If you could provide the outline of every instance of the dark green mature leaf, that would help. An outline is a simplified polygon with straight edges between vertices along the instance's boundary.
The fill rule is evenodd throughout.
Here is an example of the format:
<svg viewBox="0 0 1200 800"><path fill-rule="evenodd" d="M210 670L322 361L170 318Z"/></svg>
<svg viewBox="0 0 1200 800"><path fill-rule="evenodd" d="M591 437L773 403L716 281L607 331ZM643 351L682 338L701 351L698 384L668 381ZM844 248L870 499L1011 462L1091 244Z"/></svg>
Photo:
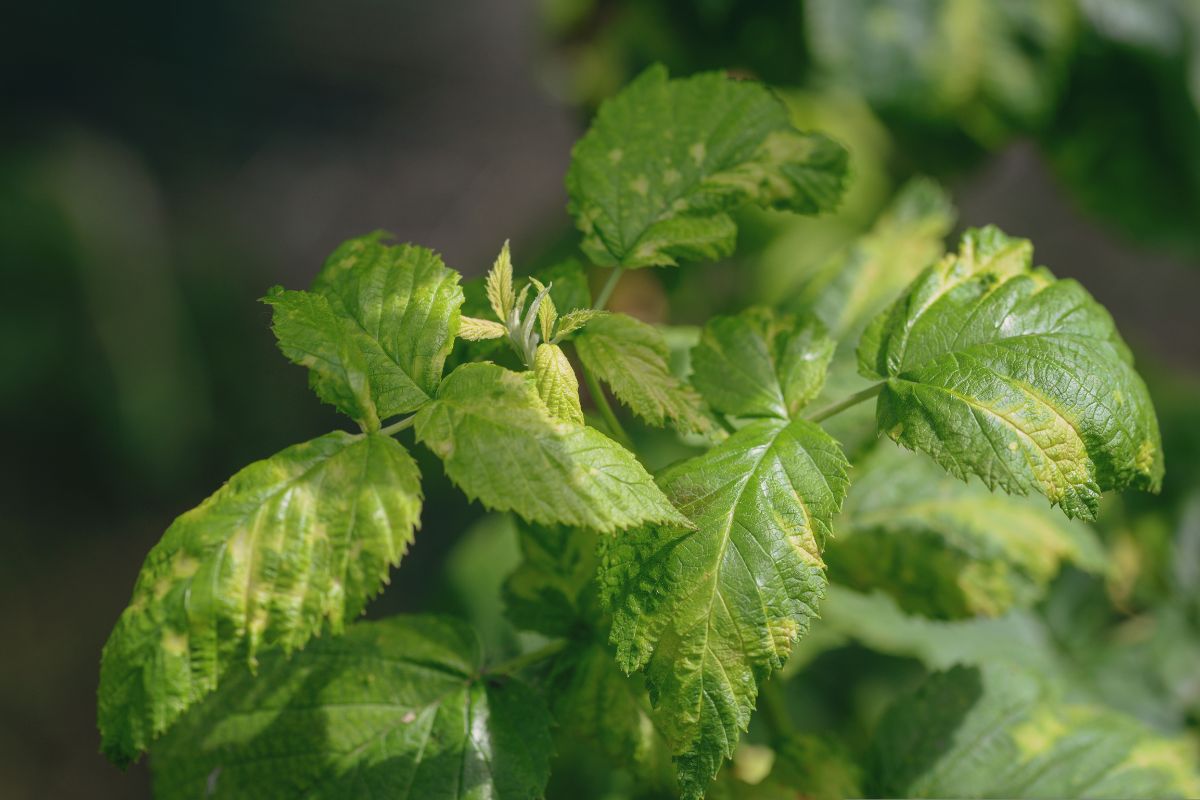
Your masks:
<svg viewBox="0 0 1200 800"><path fill-rule="evenodd" d="M697 529L645 528L605 541L600 575L602 596L613 614L612 638L620 665L627 671L644 667L659 726L673 747L685 796L699 797L748 724L760 681L783 663L796 640L806 632L825 587L821 549L846 490L846 460L836 442L809 421L763 420L751 423L708 452L666 470L659 479L666 492L691 519Z"/></svg>
<svg viewBox="0 0 1200 800"><path fill-rule="evenodd" d="M1032 673L1002 664L980 668L957 667L931 677L913 696L900 701L885 715L874 742L871 796L907 797L1090 798L1170 797L1185 798L1200 796L1200 780L1190 742L1165 738L1135 720L1102 707L1064 701L1058 691Z"/></svg>
<svg viewBox="0 0 1200 800"><path fill-rule="evenodd" d="M832 338L838 340L859 334L868 321L890 304L921 271L941 257L944 251L943 240L953 226L955 214L947 193L932 180L917 178L902 187L868 232L806 279L788 306L802 316L815 315L826 325Z"/></svg>
<svg viewBox="0 0 1200 800"><path fill-rule="evenodd" d="M354 419L366 430L378 430L379 416L371 391L368 363L360 339L366 335L352 322L335 313L324 295L299 291L287 291L275 286L263 301L273 307L273 327L281 351L293 362L309 368L310 384L318 397Z"/></svg>
<svg viewBox="0 0 1200 800"><path fill-rule="evenodd" d="M519 567L504 581L503 596L508 617L520 629L534 631L553 637L569 636L583 627L594 626L596 613L593 585L597 564L597 534L584 528L523 523L518 526L519 542L523 560Z"/></svg>
<svg viewBox="0 0 1200 800"><path fill-rule="evenodd" d="M966 233L959 252L925 271L898 302L868 326L859 348L860 372L885 381L877 406L878 427L907 448L924 450L955 476L979 475L988 486L1023 494L1032 489L1044 494L1072 517L1094 517L1101 491L1131 487L1157 491L1163 470L1159 428L1148 393L1108 313L1074 280L1056 280L1045 268L1031 269L1031 245L990 227Z"/></svg>
<svg viewBox="0 0 1200 800"><path fill-rule="evenodd" d="M890 592L905 610L936 617L997 616L1016 606L1027 606L1039 599L1063 563L1070 562L1086 570L1103 570L1107 558L1089 526L1065 518L1041 500L993 494L977 481L964 483L948 475L924 457L884 444L856 465L855 482L836 525L840 535L826 553L831 580L861 589L878 588Z"/></svg>
<svg viewBox="0 0 1200 800"><path fill-rule="evenodd" d="M411 541L421 507L420 478L415 463L401 445L389 437L336 432L292 447L243 469L201 505L177 518L147 557L128 605L105 646L101 669L98 713L104 752L118 764L128 764L189 707L217 687L227 669L237 661L253 663L262 648L298 649L328 623L335 632L358 614L387 580L388 567L397 564Z"/></svg>
<svg viewBox="0 0 1200 800"><path fill-rule="evenodd" d="M716 317L705 326L700 342L692 351L693 383L713 408L724 413L741 417L767 416L790 419L820 393L835 343L825 335L823 326L815 320L800 326L791 316L780 316L766 308L753 308L735 316Z"/></svg>
<svg viewBox="0 0 1200 800"><path fill-rule="evenodd" d="M596 377L610 386L615 396L649 424L661 427L668 421L684 433L703 433L711 427L711 421L705 415L701 398L692 387L672 373L669 363L669 348L661 333L654 327L624 314L607 314L591 319L573 340L581 361Z"/></svg>
<svg viewBox="0 0 1200 800"><path fill-rule="evenodd" d="M511 678L491 678L481 671L480 646L472 630L448 618L402 616L353 626L343 637L317 641L290 659L278 653L264 660L257 678L242 670L157 745L153 754L155 794L161 798L294 798L388 797L427 800L490 798L518 800L543 796L552 752L550 719L539 696Z"/></svg>
<svg viewBox="0 0 1200 800"><path fill-rule="evenodd" d="M847 151L822 135L800 133L791 126L787 109L767 88L754 83L733 81L715 72L670 81L664 67L656 66L645 71L614 98L602 104L589 132L576 144L567 178L570 210L584 236L583 249L595 264L634 267L676 264L678 260L715 259L732 253L737 229L728 212L748 203L809 214L832 210L839 202L846 173Z"/></svg>
<svg viewBox="0 0 1200 800"><path fill-rule="evenodd" d="M367 365L371 391L381 419L413 411L433 397L458 328L460 310L463 300L458 273L446 267L434 251L412 245L385 245L383 232L378 232L343 243L330 257L313 283L313 291L325 296L335 314L351 320L359 335L355 337Z"/></svg>
<svg viewBox="0 0 1200 800"><path fill-rule="evenodd" d="M518 529L524 562L506 579L503 593L507 615L518 628L570 639L566 648L549 662L544 687L561 735L569 739L598 743L612 762L652 782L664 783L671 774L666 745L649 719L649 702L641 675L627 676L621 672L606 641L609 622L598 607L595 583L597 534L587 529L521 524Z"/></svg>
<svg viewBox="0 0 1200 800"><path fill-rule="evenodd" d="M554 419L538 395L531 373L516 373L490 363L461 365L443 381L435 400L420 411L415 422L416 437L443 459L448 476L470 497L495 510L511 510L534 523L579 525L606 532L650 522L686 523L632 454L591 427Z"/></svg>

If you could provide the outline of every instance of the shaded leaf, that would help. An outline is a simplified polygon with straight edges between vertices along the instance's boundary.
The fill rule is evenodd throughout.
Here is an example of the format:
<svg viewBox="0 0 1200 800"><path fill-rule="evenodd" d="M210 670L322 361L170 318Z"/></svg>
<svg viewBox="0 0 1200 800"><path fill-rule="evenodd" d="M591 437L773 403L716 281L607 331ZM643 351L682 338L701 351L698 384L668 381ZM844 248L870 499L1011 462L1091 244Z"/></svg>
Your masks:
<svg viewBox="0 0 1200 800"><path fill-rule="evenodd" d="M1058 690L1030 672L1007 666L958 667L932 676L915 694L896 703L882 720L872 749L871 796L910 797L988 797L1067 798L1194 797L1200 794L1200 781L1189 741L1167 739L1131 718L1099 706L1065 701Z"/></svg>
<svg viewBox="0 0 1200 800"><path fill-rule="evenodd" d="M258 677L241 670L154 748L154 793L160 798L229 797L387 797L441 800L490 797L517 800L542 796L548 779L551 753L550 720L540 697L518 681L482 676L479 644L470 628L447 618L402 616L353 626L344 637L317 641L290 659L276 654L264 660Z"/></svg>
<svg viewBox="0 0 1200 800"><path fill-rule="evenodd" d="M836 525L839 535L826 554L832 580L860 589L880 588L892 594L906 611L938 617L997 616L1016 606L1027 606L1040 599L1062 564L1072 563L1086 570L1101 571L1106 565L1106 555L1089 526L1064 518L1042 500L993 494L976 480L966 484L944 473L927 458L884 444L856 465L855 482Z"/></svg>

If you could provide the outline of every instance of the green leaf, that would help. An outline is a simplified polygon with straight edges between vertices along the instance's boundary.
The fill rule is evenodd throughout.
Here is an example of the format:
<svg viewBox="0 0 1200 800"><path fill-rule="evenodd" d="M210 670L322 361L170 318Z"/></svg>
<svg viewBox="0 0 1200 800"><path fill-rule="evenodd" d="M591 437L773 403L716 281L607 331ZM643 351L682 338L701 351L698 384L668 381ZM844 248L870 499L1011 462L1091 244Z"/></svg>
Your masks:
<svg viewBox="0 0 1200 800"><path fill-rule="evenodd" d="M1056 280L1045 268L1031 269L1031 245L990 227L966 232L958 255L950 255L917 278L904 296L870 324L859 345L860 372L885 381L877 406L878 427L906 448L924 450L955 476L979 475L987 485L1015 493L1042 492L1072 517L1094 517L1101 491L1130 487L1157 490L1164 472L1158 423L1146 389L1108 313L1074 280Z"/></svg>
<svg viewBox="0 0 1200 800"><path fill-rule="evenodd" d="M812 59L828 79L860 94L878 108L924 123L957 122L967 134L989 146L998 146L1013 129L1037 128L1053 110L1075 41L1076 5L1068 0L1017 0L995 3L966 0L931 0L899 6L880 0L813 0L806 4L805 29Z"/></svg>
<svg viewBox="0 0 1200 800"><path fill-rule="evenodd" d="M278 798L305 797L385 797L442 799L481 798L523 800L544 795L553 750L548 715L539 696L515 679L488 677L481 669L480 645L473 632L461 623L448 618L402 616L353 626L343 637L316 641L290 659L278 653L264 660L257 678L242 669L155 747L153 758L155 796L160 798L231 797Z"/></svg>
<svg viewBox="0 0 1200 800"><path fill-rule="evenodd" d="M789 306L802 316L815 315L824 323L834 339L858 335L869 320L885 308L925 268L944 255L943 239L953 226L955 215L948 194L931 180L919 178L911 181L900 190L869 231L844 251L831 259L804 282Z"/></svg>
<svg viewBox="0 0 1200 800"><path fill-rule="evenodd" d="M544 687L562 738L598 743L615 766L634 770L641 778L662 783L671 770L665 744L649 718L649 702L641 675L623 675L605 641L609 624L598 606L596 592L597 534L587 529L523 524L518 527L523 562L506 580L503 592L507 615L518 628L570 639L568 646L548 663Z"/></svg>
<svg viewBox="0 0 1200 800"><path fill-rule="evenodd" d="M820 393L835 345L824 333L823 325L815 321L799 326L791 316L779 316L766 308L753 308L735 316L714 317L705 327L699 344L692 352L693 383L713 408L723 413L741 417L774 417L788 420Z"/></svg>
<svg viewBox="0 0 1200 800"><path fill-rule="evenodd" d="M712 424L704 413L702 401L694 389L671 372L669 361L669 348L661 333L652 326L624 314L608 314L590 320L574 341L579 357L586 369L610 386L615 396L649 424L661 427L669 421L683 433L704 433Z"/></svg>
<svg viewBox="0 0 1200 800"><path fill-rule="evenodd" d="M413 411L433 397L459 326L460 307L463 302L458 273L446 267L434 251L411 245L390 246L383 243L384 233L378 232L343 243L330 257L313 283L313 290L327 297L333 312L352 321L359 334L356 338L367 365L371 391L381 419Z"/></svg>
<svg viewBox="0 0 1200 800"><path fill-rule="evenodd" d="M335 632L356 616L386 581L389 567L396 565L412 540L421 507L420 477L414 462L401 445L389 437L335 432L292 447L243 469L201 505L177 518L146 558L130 601L103 650L98 713L105 754L118 764L128 764L189 707L217 687L228 668L236 662L254 664L259 649L277 647L289 652L301 647L327 623Z"/></svg>
<svg viewBox="0 0 1200 800"><path fill-rule="evenodd" d="M754 421L708 452L666 470L659 479L665 491L692 520L697 529L643 528L603 542L600 593L613 614L612 638L623 670L644 668L659 724L673 748L685 797L699 797L748 724L760 681L784 663L795 641L806 632L825 587L821 549L846 490L847 463L837 443L808 421Z"/></svg>
<svg viewBox="0 0 1200 800"><path fill-rule="evenodd" d="M459 338L469 341L484 341L496 339L507 335L508 331L507 327L499 322L467 316L460 316L460 328L457 333Z"/></svg>
<svg viewBox="0 0 1200 800"><path fill-rule="evenodd" d="M859 589L879 588L888 592L909 612L944 618L984 615L997 616L1016 606L1027 606L1040 599L1062 564L1070 562L1086 570L1102 571L1106 565L1105 553L1089 526L1066 519L1040 500L992 494L976 480L966 484L946 474L926 458L885 444L856 464L855 483L836 525L839 535L826 554L831 579Z"/></svg>
<svg viewBox="0 0 1200 800"><path fill-rule="evenodd" d="M538 632L551 637L565 637L593 623L596 610L592 588L597 566L596 549L598 535L586 529L524 523L518 526L522 562L504 583L503 596L508 617L520 629Z"/></svg>
<svg viewBox="0 0 1200 800"><path fill-rule="evenodd" d="M1028 612L1017 610L999 618L977 617L963 620L943 621L904 613L891 596L878 591L864 594L831 582L821 609L821 618L807 641L800 645L788 667L805 662L807 643L821 638L827 646L839 646L850 640L881 653L914 658L931 668L944 669L957 664L1012 663L1048 674L1064 674L1067 670L1059 655L1057 646L1042 622Z"/></svg>
<svg viewBox="0 0 1200 800"><path fill-rule="evenodd" d="M686 523L686 519L673 507L633 455L595 429L555 419L538 396L531 373L515 373L490 363L460 365L440 386L436 400L420 411L415 422L416 437L444 461L447 474L468 496L495 510L512 510L531 522L586 526L605 533L649 522Z"/></svg>
<svg viewBox="0 0 1200 800"><path fill-rule="evenodd" d="M552 416L565 421L583 425L585 421L580 403L578 381L573 368L562 349L556 345L542 343L536 350L533 368L538 393Z"/></svg>
<svg viewBox="0 0 1200 800"><path fill-rule="evenodd" d="M1065 701L1058 690L1032 673L1005 665L979 668L959 667L932 676L915 694L896 703L883 718L872 749L873 785L867 787L867 796L910 797L984 797L1067 798L1200 797L1200 782L1190 741L1162 737L1134 719L1099 706Z"/></svg>
<svg viewBox="0 0 1200 800"><path fill-rule="evenodd" d="M310 385L321 400L332 405L358 422L365 430L378 430L379 416L371 393L368 363L359 340L363 334L351 323L334 313L326 297L322 295L299 291L287 291L275 286L262 301L272 306L274 331L281 351L290 361L310 369Z"/></svg>
<svg viewBox="0 0 1200 800"><path fill-rule="evenodd" d="M608 316L610 312L594 309L577 309L563 315L559 321L556 334L555 341L560 341L583 328L592 320L604 316Z"/></svg>
<svg viewBox="0 0 1200 800"><path fill-rule="evenodd" d="M507 322L515 306L515 298L512 267L509 243L506 239L501 251L487 275L485 280L486 294L491 308L499 321Z"/></svg>
<svg viewBox="0 0 1200 800"><path fill-rule="evenodd" d="M628 268L676 264L678 260L711 260L731 254L735 245L736 227L728 213L747 203L810 214L832 210L839 202L846 173L847 151L822 135L800 133L791 126L787 109L768 89L756 83L731 80L717 72L670 80L664 67L654 65L601 107L589 131L575 146L567 179L570 211L584 236L582 248L596 265Z"/></svg>

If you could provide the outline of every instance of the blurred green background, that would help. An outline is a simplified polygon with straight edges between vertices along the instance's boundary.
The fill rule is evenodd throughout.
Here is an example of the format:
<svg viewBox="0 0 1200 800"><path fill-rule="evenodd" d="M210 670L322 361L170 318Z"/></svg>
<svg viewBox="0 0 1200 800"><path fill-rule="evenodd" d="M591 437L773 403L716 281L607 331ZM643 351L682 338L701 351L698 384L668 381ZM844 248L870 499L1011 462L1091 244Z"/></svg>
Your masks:
<svg viewBox="0 0 1200 800"><path fill-rule="evenodd" d="M378 227L437 250L466 276L479 275L509 237L520 270L572 251L562 180L571 147L597 103L648 64L661 60L676 74L719 68L781 86L800 124L828 131L851 147L855 181L843 210L829 220L797 221L759 214L743 221L742 251L730 263L629 276L614 303L654 322L688 323L750 301L784 304L804 277L866 230L897 188L913 174L933 175L951 190L960 227L990 222L1035 242L1037 261L1083 282L1112 312L1153 388L1163 425L1169 478L1162 497L1110 502L1102 525L1121 569L1100 584L1068 574L1039 612L1063 637L1062 647L1097 660L1096 679L1119 687L1170 659L1160 648L1200 642L1200 16L1195 0L894 0L754 0L347 2L81 3L11 3L0 36L0 266L0 417L3 427L0 594L0 797L137 797L149 794L144 763L123 775L98 756L93 704L100 648L126 602L143 557L174 516L197 503L239 466L345 423L310 395L304 373L277 355L260 298L271 284L305 287L336 243ZM419 541L371 613L437 608L487 618L492 600L459 590L509 554L454 547L481 510L450 492L435 461L422 457L427 499ZM1170 728L1197 726L1200 688L1186 669L1164 675L1127 709ZM822 656L813 679L880 668L878 658L850 648ZM836 696L813 719L838 713Z"/></svg>

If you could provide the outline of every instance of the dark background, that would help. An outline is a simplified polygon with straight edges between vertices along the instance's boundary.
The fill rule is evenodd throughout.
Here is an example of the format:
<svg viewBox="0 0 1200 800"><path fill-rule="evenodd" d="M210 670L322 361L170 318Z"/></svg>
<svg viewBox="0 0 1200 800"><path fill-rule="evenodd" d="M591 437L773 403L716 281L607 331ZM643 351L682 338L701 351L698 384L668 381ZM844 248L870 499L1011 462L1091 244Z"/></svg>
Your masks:
<svg viewBox="0 0 1200 800"><path fill-rule="evenodd" d="M128 598L142 558L171 520L246 463L345 423L311 397L302 371L278 357L260 298L272 284L303 288L339 241L378 228L441 251L447 263L469 276L481 273L507 237L519 259L560 241L568 224L562 183L571 144L587 122L588 99L568 89L573 62L532 0L253 2L217 1L205 4L59 2L6 4L0 28L0 527L0 797L139 797L149 793L144 763L123 774L99 757L93 706L100 648ZM1074 194L1059 183L1036 141L1018 135L991 154L945 172L965 225L992 222L1035 241L1039 261L1083 281L1112 312L1149 371L1200 374L1200 267L1185 249L1158 247L1080 210ZM437 465L423 460L430 483L422 536L377 611L452 606L440 587L441 561L454 536L474 513L444 490ZM1147 90L1136 107L1120 99L1115 115L1151 114L1160 99ZM600 3L599 25L617 4ZM1130 149L1159 146L1131 138Z"/></svg>

